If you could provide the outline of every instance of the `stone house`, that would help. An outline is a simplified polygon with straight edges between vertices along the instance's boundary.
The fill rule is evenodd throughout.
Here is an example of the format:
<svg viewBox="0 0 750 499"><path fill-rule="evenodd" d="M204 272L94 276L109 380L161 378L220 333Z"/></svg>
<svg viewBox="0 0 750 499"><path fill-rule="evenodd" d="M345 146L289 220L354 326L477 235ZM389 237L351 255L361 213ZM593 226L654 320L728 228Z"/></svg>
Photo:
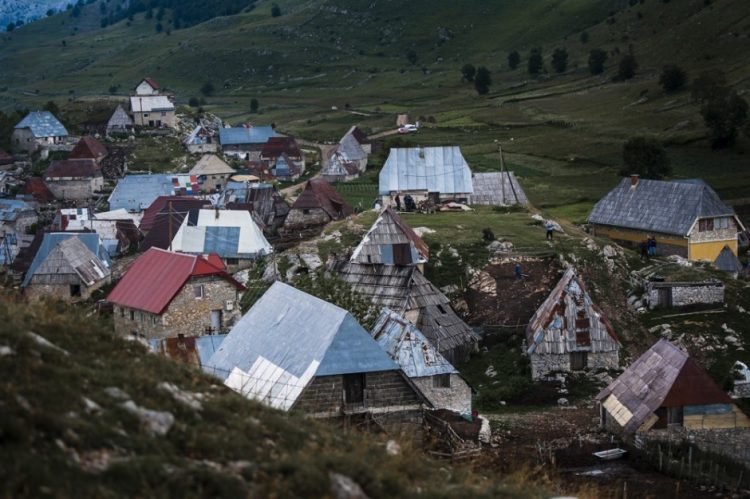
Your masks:
<svg viewBox="0 0 750 499"><path fill-rule="evenodd" d="M165 95L137 95L130 97L130 105L134 126L145 126L159 128L163 127L176 128L176 120L175 107L171 100Z"/></svg>
<svg viewBox="0 0 750 499"><path fill-rule="evenodd" d="M411 433L420 431L424 408L431 405L411 381L349 312L277 281L237 323L203 369L223 380L224 384L248 398L257 400L269 406L286 411L297 410L316 418L333 419L351 424L367 422L390 433Z"/></svg>
<svg viewBox="0 0 750 499"><path fill-rule="evenodd" d="M237 171L220 158L213 154L204 154L201 158L190 171L189 174L196 177L200 186L202 192L212 193L223 189L233 174Z"/></svg>
<svg viewBox="0 0 750 499"><path fill-rule="evenodd" d="M40 246L35 255L21 285L25 295L31 300L37 300L46 297L54 297L73 303L88 300L94 292L111 281L111 261L98 235L94 233L45 233Z"/></svg>
<svg viewBox="0 0 750 499"><path fill-rule="evenodd" d="M547 298L532 316L526 329L527 354L531 361L532 379L541 379L550 373L558 371L569 372L587 369L609 369L618 367L620 345L613 328L599 307L594 303L586 289L582 279L573 268L569 268Z"/></svg>
<svg viewBox="0 0 750 499"><path fill-rule="evenodd" d="M725 285L719 281L707 281L705 282L648 282L646 285L646 293L648 300L649 309L662 308L680 307L694 305L703 305L724 304Z"/></svg>
<svg viewBox="0 0 750 499"><path fill-rule="evenodd" d="M664 181L641 179L637 174L623 180L596 204L588 218L595 235L608 237L621 243L637 246L650 235L657 240L657 254L667 255L674 254L693 260L715 261L724 247L728 246L734 255L738 254L738 233L744 230L744 226L732 208L723 203L713 189L701 180L677 181Z"/></svg>
<svg viewBox="0 0 750 499"><path fill-rule="evenodd" d="M41 148L46 148L64 143L68 136L68 132L60 121L51 113L47 111L32 111L15 126L11 140L11 144L14 151L20 151L30 153L34 152Z"/></svg>
<svg viewBox="0 0 750 499"><path fill-rule="evenodd" d="M155 248L151 248L138 258L125 273L106 299L113 304L115 332L122 336L133 335L151 340L179 336L197 336L225 332L240 318L239 300L245 288L227 273L221 261L216 255L200 256L175 253Z"/></svg>
<svg viewBox="0 0 750 499"><path fill-rule="evenodd" d="M615 433L630 435L668 428L682 428L699 432L707 430L750 428L750 420L716 384L706 372L686 353L662 338L640 357L616 379L596 396L599 406L602 426Z"/></svg>
<svg viewBox="0 0 750 499"><path fill-rule="evenodd" d="M245 125L245 126L222 128L219 131L219 139L223 152L227 156L231 156L241 159L255 161L259 160L261 151L270 138L278 136L273 127L269 126L257 126Z"/></svg>
<svg viewBox="0 0 750 499"><path fill-rule="evenodd" d="M317 231L330 222L348 217L353 213L352 209L327 181L320 179L312 179L306 182L304 190L292 205L284 223L284 232L291 233L309 231Z"/></svg>
<svg viewBox="0 0 750 499"><path fill-rule="evenodd" d="M472 389L459 373L438 351L417 328L395 312L385 308L381 313L370 333L378 343L399 366L430 402L435 409L445 409L464 414L472 414Z"/></svg>
<svg viewBox="0 0 750 499"><path fill-rule="evenodd" d="M84 136L78 142L69 155L68 159L93 159L98 165L108 154L108 150L102 143L92 136Z"/></svg>
<svg viewBox="0 0 750 499"><path fill-rule="evenodd" d="M444 201L468 202L473 192L472 173L458 146L438 147L392 148L379 176L379 193L386 205L396 204L392 201L397 194L402 198L408 194L417 202L428 199L437 204Z"/></svg>
<svg viewBox="0 0 750 499"><path fill-rule="evenodd" d="M177 232L171 244L173 250L179 252L198 255L212 253L217 255L231 272L236 272L253 266L258 259L273 252L273 248L264 235L254 220L250 212L245 210L222 210L218 209L202 209L189 212Z"/></svg>
<svg viewBox="0 0 750 499"><path fill-rule="evenodd" d="M52 161L43 176L45 183L57 200L70 200L83 201L93 198L95 194L103 189L104 180L101 168L94 159L70 159L66 160L56 160Z"/></svg>
<svg viewBox="0 0 750 499"><path fill-rule="evenodd" d="M294 180L290 178L285 178L284 172L278 172L277 164L281 159L285 164L285 169L291 172L296 172L296 178L305 173L305 159L304 154L293 137L285 136L271 136L263 146L260 153L260 160L268 165L274 172L274 176L283 180Z"/></svg>

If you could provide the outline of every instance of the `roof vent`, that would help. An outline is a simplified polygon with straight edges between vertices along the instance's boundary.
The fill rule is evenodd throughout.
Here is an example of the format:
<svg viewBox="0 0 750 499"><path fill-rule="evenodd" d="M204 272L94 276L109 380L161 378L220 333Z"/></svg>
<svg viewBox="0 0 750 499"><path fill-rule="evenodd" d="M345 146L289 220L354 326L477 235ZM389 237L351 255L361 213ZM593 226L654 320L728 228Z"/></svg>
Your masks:
<svg viewBox="0 0 750 499"><path fill-rule="evenodd" d="M639 175L637 174L632 174L630 175L631 183L631 188L635 188L639 182Z"/></svg>
<svg viewBox="0 0 750 499"><path fill-rule="evenodd" d="M425 152L423 147L419 146L418 147L418 153L420 158L423 159L425 158Z"/></svg>

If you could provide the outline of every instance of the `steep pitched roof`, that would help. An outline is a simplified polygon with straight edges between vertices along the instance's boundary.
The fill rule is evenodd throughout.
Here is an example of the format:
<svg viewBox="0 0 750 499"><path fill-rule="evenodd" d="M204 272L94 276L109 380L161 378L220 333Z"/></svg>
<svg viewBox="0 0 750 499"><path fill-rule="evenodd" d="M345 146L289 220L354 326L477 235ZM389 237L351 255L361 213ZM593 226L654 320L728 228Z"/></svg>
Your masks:
<svg viewBox="0 0 750 499"><path fill-rule="evenodd" d="M251 126L249 127L243 127L221 128L219 132L220 145L238 145L265 144L272 137L278 136L271 126Z"/></svg>
<svg viewBox="0 0 750 499"><path fill-rule="evenodd" d="M223 379L225 384L249 398L260 400L273 407L285 410L290 409L309 382L316 376L322 376L395 370L399 367L393 362L348 311L277 281L253 306L234 327L205 367L206 371Z"/></svg>
<svg viewBox="0 0 750 499"><path fill-rule="evenodd" d="M589 223L683 236L687 236L697 218L706 217L731 216L736 218L733 210L721 201L715 191L702 181L694 182L665 181L641 179L634 185L630 178L623 178L617 186L597 202L588 218Z"/></svg>
<svg viewBox="0 0 750 499"><path fill-rule="evenodd" d="M293 137L283 136L271 136L262 148L261 155L262 157L276 158L284 154L290 157L295 158L301 157L301 152L297 143Z"/></svg>
<svg viewBox="0 0 750 499"><path fill-rule="evenodd" d="M410 248L410 258L408 263L415 264L428 262L429 250L427 244L388 206L383 210L366 235L355 249L350 259L352 262L380 264L396 264L396 258L393 245L402 244L408 244Z"/></svg>
<svg viewBox="0 0 750 499"><path fill-rule="evenodd" d="M108 132L114 129L126 129L133 126L133 121L121 105L118 105L112 116L110 118L107 125L107 130Z"/></svg>
<svg viewBox="0 0 750 499"><path fill-rule="evenodd" d="M724 247L715 260L714 265L720 270L727 272L734 273L742 271L742 265L737 256L733 253L729 247L725 245Z"/></svg>
<svg viewBox="0 0 750 499"><path fill-rule="evenodd" d="M74 237L62 241L52 248L46 256L33 271L31 282L37 277L42 275L57 276L68 274L76 274L86 286L91 286L108 277L111 273L109 262L103 261L78 238Z"/></svg>
<svg viewBox="0 0 750 499"><path fill-rule="evenodd" d="M353 213L352 209L329 183L322 179L312 179L307 182L303 191L292 206L292 209L312 209L321 208L334 220L347 217Z"/></svg>
<svg viewBox="0 0 750 499"><path fill-rule="evenodd" d="M388 308L384 308L377 320L370 333L377 342L410 378L423 377L444 374L459 373L438 351L417 328L401 316Z"/></svg>
<svg viewBox="0 0 750 499"><path fill-rule="evenodd" d="M16 129L29 128L35 138L48 137L64 137L68 136L68 132L59 120L49 111L32 111L15 126Z"/></svg>
<svg viewBox="0 0 750 499"><path fill-rule="evenodd" d="M336 149L336 150L342 157L346 161L359 161L365 159L367 159L368 155L353 135L347 133L340 141Z"/></svg>
<svg viewBox="0 0 750 499"><path fill-rule="evenodd" d="M513 172L487 172L485 173L474 173L472 178L474 191L470 198L470 204L499 206L516 205L526 206L528 203L525 193L520 185Z"/></svg>
<svg viewBox="0 0 750 499"><path fill-rule="evenodd" d="M633 433L645 424L650 427L655 419L654 413L658 408L693 405L730 404L731 400L715 383L701 367L684 352L666 340L661 339L640 357L596 397L610 411L626 433Z"/></svg>
<svg viewBox="0 0 750 499"><path fill-rule="evenodd" d="M347 131L346 135L350 135L354 137L360 145L370 144L371 142L367 136L358 126L354 125Z"/></svg>
<svg viewBox="0 0 750 499"><path fill-rule="evenodd" d="M26 287L31 281L32 277L36 272L39 267L47 258L50 253L61 243L70 238L76 238L80 240L92 254L108 268L111 268L111 260L98 234L94 233L51 232L43 234L39 246L27 271L21 287Z"/></svg>
<svg viewBox="0 0 750 499"><path fill-rule="evenodd" d="M537 310L530 320L526 330L528 349L528 353L547 354L564 354L577 351L601 352L619 350L619 343L613 328L599 307L594 303L586 289L582 279L577 275L575 269L569 268L547 298Z"/></svg>
<svg viewBox="0 0 750 499"><path fill-rule="evenodd" d="M237 171L230 166L215 154L204 154L201 158L190 171L190 175L194 175L198 176L203 175L233 174Z"/></svg>
<svg viewBox="0 0 750 499"><path fill-rule="evenodd" d="M149 77L145 77L140 81L138 85L139 85L144 82L145 82L154 90L159 90L160 86L153 78Z"/></svg>
<svg viewBox="0 0 750 499"><path fill-rule="evenodd" d="M225 272L223 268L201 256L189 255L171 252L155 248L150 248L133 263L107 297L108 301L121 306L141 310L155 314L162 314L171 302L191 277L200 276L219 276L241 291L244 287Z"/></svg>
<svg viewBox="0 0 750 499"><path fill-rule="evenodd" d="M284 152L277 157L276 163L273 168L273 172L275 177L283 177L296 176L300 174L300 169L299 165L289 158L289 156Z"/></svg>
<svg viewBox="0 0 750 499"><path fill-rule="evenodd" d="M273 249L248 211L209 209L202 209L198 211L197 220L193 221L188 217L184 219L172 242L172 248L176 251L194 254L215 253L224 258L253 258L272 253Z"/></svg>
<svg viewBox="0 0 750 499"><path fill-rule="evenodd" d="M66 160L55 160L51 162L44 174L44 179L71 178L90 178L102 175L101 167L92 159L70 159Z"/></svg>
<svg viewBox="0 0 750 499"><path fill-rule="evenodd" d="M421 190L446 194L469 194L473 192L473 185L471 175L471 171L458 146L438 147L392 148L388 158L379 175L379 193L386 196L391 192Z"/></svg>
<svg viewBox="0 0 750 499"><path fill-rule="evenodd" d="M99 141L93 137L89 136L84 136L79 141L69 155L69 159L90 159L99 160L107 156L108 152L105 146Z"/></svg>

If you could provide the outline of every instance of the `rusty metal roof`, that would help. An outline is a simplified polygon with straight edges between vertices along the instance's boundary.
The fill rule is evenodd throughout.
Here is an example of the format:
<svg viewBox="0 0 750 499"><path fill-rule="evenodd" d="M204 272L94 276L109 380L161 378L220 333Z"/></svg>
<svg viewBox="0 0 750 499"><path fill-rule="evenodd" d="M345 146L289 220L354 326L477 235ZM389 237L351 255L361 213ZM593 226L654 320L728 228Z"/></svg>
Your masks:
<svg viewBox="0 0 750 499"><path fill-rule="evenodd" d="M107 156L108 152L105 146L99 141L93 137L89 136L84 136L79 141L69 155L69 159L93 159L97 161L106 156Z"/></svg>
<svg viewBox="0 0 750 499"><path fill-rule="evenodd" d="M307 182L303 191L292 206L292 209L314 209L318 208L322 209L334 220L347 217L353 213L352 209L329 183L321 179L312 179Z"/></svg>

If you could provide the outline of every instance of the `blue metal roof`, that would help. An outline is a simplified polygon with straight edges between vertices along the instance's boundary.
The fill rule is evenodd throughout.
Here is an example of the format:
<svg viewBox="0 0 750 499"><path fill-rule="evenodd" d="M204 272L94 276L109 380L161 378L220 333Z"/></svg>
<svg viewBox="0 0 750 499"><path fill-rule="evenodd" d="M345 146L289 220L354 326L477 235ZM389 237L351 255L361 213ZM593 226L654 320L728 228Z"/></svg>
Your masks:
<svg viewBox="0 0 750 499"><path fill-rule="evenodd" d="M26 202L21 200L11 199L0 199L0 221L7 221L11 222L16 220L20 214L24 211L34 210L33 206Z"/></svg>
<svg viewBox="0 0 750 499"><path fill-rule="evenodd" d="M193 187L190 175L157 174L153 175L144 174L142 175L128 175L118 181L117 185L109 197L109 204L110 210L125 209L131 212L142 211L149 207L158 196L184 195L193 195L198 193L197 184ZM179 186L175 187L175 178Z"/></svg>
<svg viewBox="0 0 750 499"><path fill-rule="evenodd" d="M45 233L41 244L30 266L25 275L22 287L27 287L37 269L55 247L60 243L70 238L77 238L108 267L111 268L112 262L110 257L106 249L102 243L97 233L81 233L56 232L52 233Z"/></svg>
<svg viewBox="0 0 750 499"><path fill-rule="evenodd" d="M209 360L227 336L226 334L213 334L215 335L210 335L195 337L195 348L197 352L201 366L206 365ZM167 339L151 339L149 343L151 349L156 352L159 352L163 343L167 341Z"/></svg>
<svg viewBox="0 0 750 499"><path fill-rule="evenodd" d="M423 377L444 374L458 373L454 366L449 363L427 339L419 329L395 312L387 308L384 308L370 333L384 351L388 353L389 357L396 361L409 378Z"/></svg>
<svg viewBox="0 0 750 499"><path fill-rule="evenodd" d="M313 371L314 376L394 370L399 368L376 343L348 311L277 281L255 304L232 329L222 344L206 365L205 370L226 380L235 368L242 370L249 384L271 383L285 386L299 380L310 381L303 376ZM276 404L270 403L275 406L289 408L288 404Z"/></svg>
<svg viewBox="0 0 750 499"><path fill-rule="evenodd" d="M68 136L68 132L59 120L49 111L35 111L30 113L19 122L15 127L17 129L29 128L34 136L38 138L43 137L63 137Z"/></svg>
<svg viewBox="0 0 750 499"><path fill-rule="evenodd" d="M243 127L221 128L219 132L219 137L221 145L234 145L257 144L265 144L269 138L279 136L271 126L254 126L252 127Z"/></svg>
<svg viewBox="0 0 750 499"><path fill-rule="evenodd" d="M209 226L205 228L205 237L203 249L205 253L215 253L224 258L244 258L249 256L239 254L239 243L241 228L237 227ZM249 255L251 257L256 255Z"/></svg>

